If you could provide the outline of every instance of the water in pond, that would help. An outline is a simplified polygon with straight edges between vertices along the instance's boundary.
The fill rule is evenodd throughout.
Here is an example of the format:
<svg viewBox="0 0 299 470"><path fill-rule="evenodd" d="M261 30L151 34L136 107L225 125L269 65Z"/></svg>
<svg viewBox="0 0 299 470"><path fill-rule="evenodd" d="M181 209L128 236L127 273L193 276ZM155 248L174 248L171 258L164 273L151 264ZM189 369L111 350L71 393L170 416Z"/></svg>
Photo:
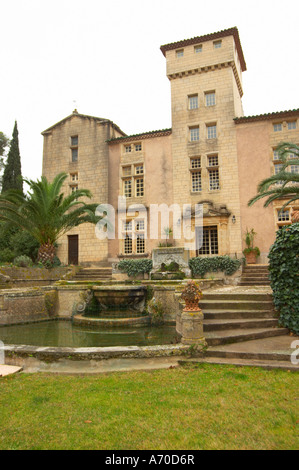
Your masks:
<svg viewBox="0 0 299 470"><path fill-rule="evenodd" d="M143 346L163 344L171 344L177 342L177 337L176 330L174 325L164 325L156 327L149 326L136 328L125 328L121 329L115 328L99 330L90 328L85 326L74 326L71 321L46 321L44 322L0 327L0 340L5 344L17 344L39 346L70 347L99 347L122 346Z"/></svg>

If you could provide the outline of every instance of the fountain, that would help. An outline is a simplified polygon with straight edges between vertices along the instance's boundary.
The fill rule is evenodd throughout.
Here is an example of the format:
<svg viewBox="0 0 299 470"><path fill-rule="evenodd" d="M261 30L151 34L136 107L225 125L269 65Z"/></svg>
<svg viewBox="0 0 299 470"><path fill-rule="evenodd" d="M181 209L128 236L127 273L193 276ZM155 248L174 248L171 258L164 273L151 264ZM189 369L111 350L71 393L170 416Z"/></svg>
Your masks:
<svg viewBox="0 0 299 470"><path fill-rule="evenodd" d="M144 312L146 297L146 286L131 286L117 285L115 286L93 286L87 295L84 302L80 302L77 306L77 312L73 317L73 323L76 325L82 325L93 326L99 328L124 327L142 327L150 324L150 316Z"/></svg>

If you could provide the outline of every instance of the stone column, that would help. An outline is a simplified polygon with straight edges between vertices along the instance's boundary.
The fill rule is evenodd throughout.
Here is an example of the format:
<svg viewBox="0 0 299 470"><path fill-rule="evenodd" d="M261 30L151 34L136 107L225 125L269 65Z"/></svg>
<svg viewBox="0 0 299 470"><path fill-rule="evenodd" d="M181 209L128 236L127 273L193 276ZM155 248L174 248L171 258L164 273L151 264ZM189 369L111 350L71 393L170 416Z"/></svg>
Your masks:
<svg viewBox="0 0 299 470"><path fill-rule="evenodd" d="M203 332L203 313L198 304L202 294L197 284L193 281L189 281L182 294L182 299L185 300L186 305L179 319L179 325L177 325L177 329L182 336L182 343L185 344L196 345L198 350L206 347L206 343Z"/></svg>

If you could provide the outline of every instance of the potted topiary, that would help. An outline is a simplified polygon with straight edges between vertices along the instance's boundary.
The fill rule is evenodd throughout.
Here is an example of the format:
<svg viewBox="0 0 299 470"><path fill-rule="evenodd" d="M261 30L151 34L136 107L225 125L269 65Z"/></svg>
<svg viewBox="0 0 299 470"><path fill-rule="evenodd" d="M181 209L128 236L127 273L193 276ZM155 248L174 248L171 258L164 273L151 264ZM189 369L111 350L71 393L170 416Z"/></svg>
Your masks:
<svg viewBox="0 0 299 470"><path fill-rule="evenodd" d="M252 228L249 232L247 228L245 239L246 247L243 251L243 253L246 259L246 264L256 264L257 257L260 256L260 251L258 247L254 247L254 238L256 234Z"/></svg>

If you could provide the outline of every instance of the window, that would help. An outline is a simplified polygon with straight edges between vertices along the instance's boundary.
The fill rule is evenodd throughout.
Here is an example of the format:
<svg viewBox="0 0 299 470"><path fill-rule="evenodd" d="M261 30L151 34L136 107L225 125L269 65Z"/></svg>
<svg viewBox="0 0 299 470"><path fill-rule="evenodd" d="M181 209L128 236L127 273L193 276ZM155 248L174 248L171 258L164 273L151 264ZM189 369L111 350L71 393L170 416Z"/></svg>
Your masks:
<svg viewBox="0 0 299 470"><path fill-rule="evenodd" d="M278 132L282 131L282 123L276 123L278 124L273 124L273 128L274 132Z"/></svg>
<svg viewBox="0 0 299 470"><path fill-rule="evenodd" d="M70 178L72 182L78 181L78 173L72 173L71 175L70 173Z"/></svg>
<svg viewBox="0 0 299 470"><path fill-rule="evenodd" d="M217 226L212 226L210 227L203 227L203 234L202 247L198 250L197 251L197 255L217 255L218 253L218 231Z"/></svg>
<svg viewBox="0 0 299 470"><path fill-rule="evenodd" d="M131 176L131 166L125 166L127 167L123 167L122 172L123 176Z"/></svg>
<svg viewBox="0 0 299 470"><path fill-rule="evenodd" d="M78 150L76 147L75 149L71 149L72 157L72 162L77 162L78 160Z"/></svg>
<svg viewBox="0 0 299 470"><path fill-rule="evenodd" d="M145 254L145 219L138 219L136 220L128 220L123 222L123 240L124 238L123 244L124 254L130 255L131 254Z"/></svg>
<svg viewBox="0 0 299 470"><path fill-rule="evenodd" d="M218 155L211 155L213 156L208 156L208 165L209 167L213 167L217 166L217 168L219 164L218 159Z"/></svg>
<svg viewBox="0 0 299 470"><path fill-rule="evenodd" d="M213 170L209 170L209 189L213 191L214 190L218 190L220 189L219 176L219 170L217 169Z"/></svg>
<svg viewBox="0 0 299 470"><path fill-rule="evenodd" d="M299 165L292 165L289 167L288 166L287 171L288 167L290 172L294 174L299 174Z"/></svg>
<svg viewBox="0 0 299 470"><path fill-rule="evenodd" d="M144 170L143 172L143 165L136 165L135 168L135 174L137 175L139 175L143 174Z"/></svg>
<svg viewBox="0 0 299 470"><path fill-rule="evenodd" d="M135 151L138 152L142 150L142 144L141 143L137 143L136 145L135 143Z"/></svg>
<svg viewBox="0 0 299 470"><path fill-rule="evenodd" d="M77 162L78 160L78 136L76 135L71 137L71 161L73 162Z"/></svg>
<svg viewBox="0 0 299 470"><path fill-rule="evenodd" d="M277 150L273 150L273 159L276 160L280 160L279 152Z"/></svg>
<svg viewBox="0 0 299 470"><path fill-rule="evenodd" d="M196 127L191 127L189 128L190 132L190 140L191 142L198 141L199 141L199 126L194 126Z"/></svg>
<svg viewBox="0 0 299 470"><path fill-rule="evenodd" d="M196 54L201 53L203 49L202 45L197 45L195 46L194 47L194 51Z"/></svg>
<svg viewBox="0 0 299 470"><path fill-rule="evenodd" d="M207 139L216 139L217 137L217 128L216 124L211 124L213 125L207 125Z"/></svg>
<svg viewBox="0 0 299 470"><path fill-rule="evenodd" d="M214 49L218 49L222 47L222 40L217 40L219 41L214 41L213 46L214 44Z"/></svg>
<svg viewBox="0 0 299 470"><path fill-rule="evenodd" d="M196 157L198 158L192 158L191 161L191 167L192 169L196 169L201 168L201 157Z"/></svg>
<svg viewBox="0 0 299 470"><path fill-rule="evenodd" d="M124 196L128 198L132 197L132 183L131 179L127 179L129 180L124 180L123 185L123 192Z"/></svg>
<svg viewBox="0 0 299 470"><path fill-rule="evenodd" d="M132 254L133 249L133 245L132 238L128 235L126 235L124 241L124 253L127 254Z"/></svg>
<svg viewBox="0 0 299 470"><path fill-rule="evenodd" d="M209 92L205 93L205 102L207 107L214 106L216 103L216 96L215 92Z"/></svg>
<svg viewBox="0 0 299 470"><path fill-rule="evenodd" d="M131 145L126 145L125 148L125 153L131 153L132 149Z"/></svg>
<svg viewBox="0 0 299 470"><path fill-rule="evenodd" d="M196 171L198 172L193 172L191 173L192 185L192 192L200 192L202 189L201 172L202 171Z"/></svg>
<svg viewBox="0 0 299 470"><path fill-rule="evenodd" d="M281 210L278 211L278 214L277 219L278 217L278 222L289 222L290 220L290 212L288 209L283 211Z"/></svg>
<svg viewBox="0 0 299 470"><path fill-rule="evenodd" d="M71 146L74 147L78 147L78 136L72 136L71 139Z"/></svg>
<svg viewBox="0 0 299 470"><path fill-rule="evenodd" d="M78 191L78 185L71 185L70 187L71 193L74 193Z"/></svg>
<svg viewBox="0 0 299 470"><path fill-rule="evenodd" d="M198 109L198 96L197 94L195 95L190 95L188 98L189 104L189 108L190 110L194 109Z"/></svg>
<svg viewBox="0 0 299 470"><path fill-rule="evenodd" d="M292 130L296 129L296 121L291 121L293 122L289 122L287 123L288 127L288 130Z"/></svg>
<svg viewBox="0 0 299 470"><path fill-rule="evenodd" d="M122 169L122 175L121 175L123 190L123 195L128 198L134 197L140 197L144 196L144 163L137 163L139 164L123 166Z"/></svg>
<svg viewBox="0 0 299 470"><path fill-rule="evenodd" d="M144 182L143 178L137 178L135 181L135 191L136 197L142 197L144 194Z"/></svg>
<svg viewBox="0 0 299 470"><path fill-rule="evenodd" d="M184 55L184 49L179 49L181 50L177 50L176 53L176 57L179 58L183 57Z"/></svg>

